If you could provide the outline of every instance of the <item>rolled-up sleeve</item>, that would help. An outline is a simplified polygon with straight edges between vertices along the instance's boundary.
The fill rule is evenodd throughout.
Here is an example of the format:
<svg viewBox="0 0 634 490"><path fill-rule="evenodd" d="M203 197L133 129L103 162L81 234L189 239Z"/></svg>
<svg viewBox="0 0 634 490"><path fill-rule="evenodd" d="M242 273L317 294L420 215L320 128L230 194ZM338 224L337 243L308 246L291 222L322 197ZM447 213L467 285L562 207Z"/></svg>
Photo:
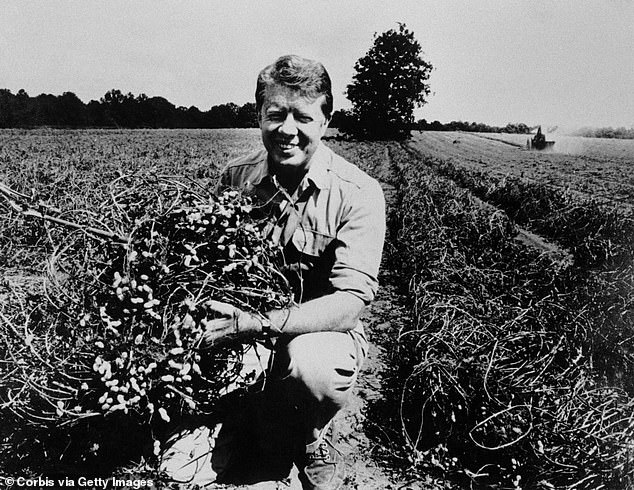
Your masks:
<svg viewBox="0 0 634 490"><path fill-rule="evenodd" d="M352 293L361 299L367 304L373 300L378 288L378 275L385 236L386 224L385 200L381 186L373 179L366 182L351 195L336 235L335 261L330 276L330 282L334 290Z"/></svg>

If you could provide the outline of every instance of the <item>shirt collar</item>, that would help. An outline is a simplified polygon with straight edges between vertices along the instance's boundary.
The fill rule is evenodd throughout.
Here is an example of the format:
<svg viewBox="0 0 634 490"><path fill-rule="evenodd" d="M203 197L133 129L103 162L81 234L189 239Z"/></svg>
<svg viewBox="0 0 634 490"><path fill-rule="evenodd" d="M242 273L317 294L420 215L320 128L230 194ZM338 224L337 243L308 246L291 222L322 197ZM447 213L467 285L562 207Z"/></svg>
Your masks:
<svg viewBox="0 0 634 490"><path fill-rule="evenodd" d="M320 142L311 160L309 169L305 177L305 179L312 182L317 188L322 189L327 187L328 178L327 174L330 168L331 154L328 148Z"/></svg>

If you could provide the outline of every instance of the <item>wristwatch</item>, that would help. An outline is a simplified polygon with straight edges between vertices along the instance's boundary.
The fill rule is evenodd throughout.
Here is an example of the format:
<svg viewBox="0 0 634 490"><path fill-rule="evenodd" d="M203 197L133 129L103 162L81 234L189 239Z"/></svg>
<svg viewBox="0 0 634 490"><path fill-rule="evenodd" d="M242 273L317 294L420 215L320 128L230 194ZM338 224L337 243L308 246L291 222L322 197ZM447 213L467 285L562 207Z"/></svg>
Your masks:
<svg viewBox="0 0 634 490"><path fill-rule="evenodd" d="M260 318L261 324L261 333L266 337L270 337L271 335L272 325L271 321L265 316L263 314Z"/></svg>

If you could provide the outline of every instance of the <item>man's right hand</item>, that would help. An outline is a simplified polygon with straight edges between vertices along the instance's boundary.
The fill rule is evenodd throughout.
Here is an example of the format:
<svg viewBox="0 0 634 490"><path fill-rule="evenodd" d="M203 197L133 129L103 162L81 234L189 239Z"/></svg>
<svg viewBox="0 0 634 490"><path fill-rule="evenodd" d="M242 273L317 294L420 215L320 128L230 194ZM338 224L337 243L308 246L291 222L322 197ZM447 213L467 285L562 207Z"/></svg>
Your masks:
<svg viewBox="0 0 634 490"><path fill-rule="evenodd" d="M212 320L207 320L202 323L205 327L201 340L200 348L208 348L230 342L242 342L250 340L253 336L259 332L261 328L261 323L252 315L240 309L229 304L217 301L210 301L207 305L209 309L223 316Z"/></svg>

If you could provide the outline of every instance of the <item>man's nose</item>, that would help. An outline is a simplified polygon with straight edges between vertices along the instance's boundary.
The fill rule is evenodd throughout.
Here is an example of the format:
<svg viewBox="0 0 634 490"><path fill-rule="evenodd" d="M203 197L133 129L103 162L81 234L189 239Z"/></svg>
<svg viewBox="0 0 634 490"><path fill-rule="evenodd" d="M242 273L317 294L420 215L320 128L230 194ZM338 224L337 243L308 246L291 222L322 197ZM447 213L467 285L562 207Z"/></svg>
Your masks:
<svg viewBox="0 0 634 490"><path fill-rule="evenodd" d="M296 122L292 113L289 113L286 117L279 129L279 131L285 134L291 135L295 135L297 132L297 126Z"/></svg>

